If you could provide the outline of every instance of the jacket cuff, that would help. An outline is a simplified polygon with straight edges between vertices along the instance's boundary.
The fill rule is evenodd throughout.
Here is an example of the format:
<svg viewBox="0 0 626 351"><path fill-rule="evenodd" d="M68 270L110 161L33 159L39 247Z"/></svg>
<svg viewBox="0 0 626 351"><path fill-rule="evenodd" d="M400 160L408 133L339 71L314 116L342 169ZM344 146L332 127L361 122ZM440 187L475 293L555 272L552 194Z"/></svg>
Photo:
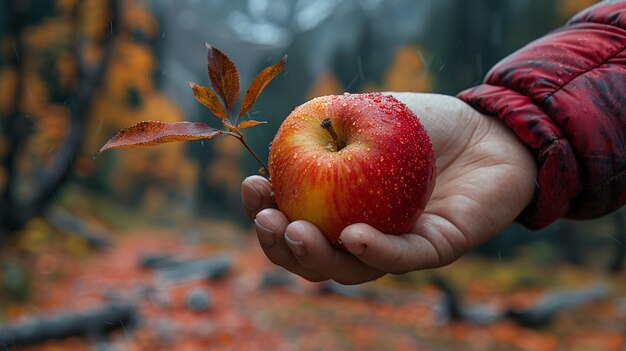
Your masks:
<svg viewBox="0 0 626 351"><path fill-rule="evenodd" d="M541 108L534 104L531 98L504 87L483 84L462 92L457 96L483 113L498 116L533 152L538 163L537 191L532 202L517 218L518 222L531 229L541 229L563 216L569 211L569 205L579 194L581 190L578 166L575 155L569 142L564 138L561 130Z"/></svg>

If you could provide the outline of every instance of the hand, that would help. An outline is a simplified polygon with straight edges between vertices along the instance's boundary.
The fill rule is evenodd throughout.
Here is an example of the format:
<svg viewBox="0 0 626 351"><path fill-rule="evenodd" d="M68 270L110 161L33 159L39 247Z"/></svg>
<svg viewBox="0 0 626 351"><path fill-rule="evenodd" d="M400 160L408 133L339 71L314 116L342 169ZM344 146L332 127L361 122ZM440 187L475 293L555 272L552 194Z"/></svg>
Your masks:
<svg viewBox="0 0 626 351"><path fill-rule="evenodd" d="M334 248L313 224L300 220L291 222L278 210L272 196L271 183L259 176L248 177L242 184L242 197L246 214L254 220L261 247L271 261L311 281L333 280L345 284L357 284L375 279L387 273L398 274L421 269L440 267L449 264L466 252L493 237L514 220L529 203L535 191L536 163L526 146L497 118L483 115L454 97L433 94L393 93L396 98L406 104L420 119L431 139L436 156L437 178L433 193L423 213L414 225L412 233L403 235L386 235L365 223L354 224L345 228L340 237L349 252Z"/></svg>

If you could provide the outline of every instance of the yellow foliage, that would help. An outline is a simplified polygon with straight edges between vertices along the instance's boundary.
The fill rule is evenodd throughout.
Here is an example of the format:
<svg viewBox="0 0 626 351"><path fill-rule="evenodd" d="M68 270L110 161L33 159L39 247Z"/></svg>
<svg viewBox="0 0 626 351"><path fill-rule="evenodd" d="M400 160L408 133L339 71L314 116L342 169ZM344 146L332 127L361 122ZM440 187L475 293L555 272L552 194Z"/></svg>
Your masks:
<svg viewBox="0 0 626 351"><path fill-rule="evenodd" d="M397 50L391 63L387 69L383 80L382 87L368 81L361 89L361 92L400 91L426 92L431 90L432 86L432 78L425 68L421 49L414 46L407 45ZM309 90L307 96L309 100L315 97L333 94L340 94L345 91L343 86L332 72L328 71L320 75Z"/></svg>
<svg viewBox="0 0 626 351"><path fill-rule="evenodd" d="M114 192L123 198L133 193L134 189L141 187L145 183L159 184L162 189L168 189L186 196L191 196L196 185L198 174L198 167L196 163L188 159L185 154L186 143L169 143L163 145L138 149L129 149L114 153L119 162L111 172L109 179L109 184ZM96 101L93 114L87 129L92 138L86 140L86 148L94 152L111 136L118 130L143 120L156 119L169 122L181 120L182 114L176 105L157 92L151 91L141 96L142 102L140 106L135 107L129 106L122 101L117 100L126 99L116 92L112 92L107 89L103 92L104 96Z"/></svg>
<svg viewBox="0 0 626 351"><path fill-rule="evenodd" d="M52 233L52 230L45 220L38 218L29 221L25 227L20 231L20 235L16 236L17 242L17 247L23 250L36 253L41 253L48 248L48 241Z"/></svg>
<svg viewBox="0 0 626 351"><path fill-rule="evenodd" d="M236 159L222 157L215 159L210 163L205 175L205 179L208 184L218 189L223 189L231 194L239 191L240 186L242 179L240 168Z"/></svg>
<svg viewBox="0 0 626 351"><path fill-rule="evenodd" d="M17 75L15 70L7 68L0 70L0 91L2 92L0 95L0 117L7 116L12 113L13 105L15 101L15 89L17 81Z"/></svg>
<svg viewBox="0 0 626 351"><path fill-rule="evenodd" d="M342 85L332 72L328 71L320 75L317 80L309 90L307 95L308 99L320 96L329 95L341 94L345 91Z"/></svg>
<svg viewBox="0 0 626 351"><path fill-rule="evenodd" d="M124 1L122 24L125 27L131 30L139 30L147 36L150 37L154 37L157 33L158 29L158 25L154 17L146 9L146 4L142 1Z"/></svg>
<svg viewBox="0 0 626 351"><path fill-rule="evenodd" d="M57 72L57 76L59 77L59 85L66 93L69 92L77 78L76 63L72 54L65 52L59 55L55 63L55 68Z"/></svg>
<svg viewBox="0 0 626 351"><path fill-rule="evenodd" d="M598 2L597 0L558 0L556 7L557 14L560 20L564 20L569 18L584 9Z"/></svg>
<svg viewBox="0 0 626 351"><path fill-rule="evenodd" d="M244 149L239 141L234 138L227 137L220 137L222 138L217 138L212 141L212 147L214 154L218 157L222 157L234 159L238 158L244 151Z"/></svg>
<svg viewBox="0 0 626 351"><path fill-rule="evenodd" d="M110 23L107 19L110 17L107 0L89 0L82 3L80 10L80 30L82 35L93 40L101 40L110 34Z"/></svg>
<svg viewBox="0 0 626 351"><path fill-rule="evenodd" d="M28 70L23 78L23 92L22 92L20 109L26 114L35 119L39 118L39 113L45 110L49 105L50 93L49 88L46 83L38 73L34 70Z"/></svg>
<svg viewBox="0 0 626 351"><path fill-rule="evenodd" d="M80 54L82 59L87 65L91 65L95 66L99 64L103 58L104 52L102 46L95 42L86 42L80 49L81 53Z"/></svg>
<svg viewBox="0 0 626 351"><path fill-rule="evenodd" d="M108 74L104 84L104 89L109 98L119 103L124 103L129 88L135 88L140 95L154 90L154 84L151 77L152 71L156 69L156 61L150 48L144 45L136 43L129 39L125 38L120 38L116 43L113 55L115 59L111 61ZM155 115L150 119L160 119L160 115Z"/></svg>
<svg viewBox="0 0 626 351"><path fill-rule="evenodd" d="M25 28L23 34L24 51L31 53L29 59L35 59L40 58L37 55L48 49L56 47L68 47L72 38L71 31L71 22L63 20L54 16L53 18L46 18L36 26L30 26Z"/></svg>
<svg viewBox="0 0 626 351"><path fill-rule="evenodd" d="M377 85L371 82L367 82L361 89L361 91L362 93L379 92L381 91L381 88Z"/></svg>
<svg viewBox="0 0 626 351"><path fill-rule="evenodd" d="M55 7L58 12L65 13L70 13L75 5L76 4L76 0L56 0L55 3Z"/></svg>
<svg viewBox="0 0 626 351"><path fill-rule="evenodd" d="M422 54L419 48L412 46L404 46L396 51L393 62L386 72L383 85L385 90L392 91L403 91L426 92L430 90L432 85L432 79L430 75L425 69Z"/></svg>
<svg viewBox="0 0 626 351"><path fill-rule="evenodd" d="M67 235L64 239L65 248L69 253L78 256L82 256L90 254L90 247L89 242L85 239L79 236L75 235Z"/></svg>
<svg viewBox="0 0 626 351"><path fill-rule="evenodd" d="M29 154L37 158L37 162L41 162L45 165L52 160L55 154L50 151L55 149L68 137L69 127L69 121L68 116L70 112L68 107L56 104L47 104L36 114L37 118L34 122L36 131L31 137L27 146L29 150Z"/></svg>
<svg viewBox="0 0 626 351"><path fill-rule="evenodd" d="M222 137L213 140L212 147L214 154L214 158L209 165L204 176L206 184L217 189L222 189L226 192L231 194L238 193L243 176L239 164L241 156L244 152L244 149L239 141L233 138L227 137Z"/></svg>

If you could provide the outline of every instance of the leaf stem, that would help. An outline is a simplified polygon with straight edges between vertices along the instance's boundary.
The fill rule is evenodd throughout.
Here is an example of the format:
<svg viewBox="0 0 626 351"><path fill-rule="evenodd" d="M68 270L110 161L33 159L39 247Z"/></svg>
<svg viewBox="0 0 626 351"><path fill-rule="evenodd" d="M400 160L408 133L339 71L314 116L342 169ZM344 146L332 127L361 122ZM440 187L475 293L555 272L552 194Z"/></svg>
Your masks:
<svg viewBox="0 0 626 351"><path fill-rule="evenodd" d="M264 169L265 173L269 175L269 170L265 163L261 160L259 156L254 152L244 139L244 135L237 131L232 131L234 132L223 132L223 134L226 134L234 137L240 141L243 145L252 155L259 163L262 167Z"/></svg>

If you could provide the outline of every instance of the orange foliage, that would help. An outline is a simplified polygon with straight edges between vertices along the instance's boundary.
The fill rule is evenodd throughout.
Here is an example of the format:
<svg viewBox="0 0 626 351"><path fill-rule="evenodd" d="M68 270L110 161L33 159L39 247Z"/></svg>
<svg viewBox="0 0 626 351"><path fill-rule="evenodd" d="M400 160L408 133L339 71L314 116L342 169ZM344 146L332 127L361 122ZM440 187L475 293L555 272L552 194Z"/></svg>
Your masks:
<svg viewBox="0 0 626 351"><path fill-rule="evenodd" d="M311 99L319 96L340 94L345 91L342 85L332 72L327 71L320 75L313 85L309 90L306 98Z"/></svg>
<svg viewBox="0 0 626 351"><path fill-rule="evenodd" d="M22 33L23 46L19 61L23 68L23 76L18 78L14 69L3 69L0 73L0 114L7 117L18 107L21 113L29 119L34 131L28 136L17 160L17 169L21 172L18 193L27 194L33 190L28 185L30 181L34 182L42 168L50 166L70 129L70 109L63 97L69 98L80 76L74 54L79 37L81 58L87 66L96 67L105 57L104 39L116 35L104 80L91 104L90 116L82 116L87 122L83 148L75 163L81 176L88 176L96 167L91 157L104 141L122 127L144 120L159 118L166 121L180 121L183 115L177 105L157 91L152 75L157 66L153 50L148 43L135 41L133 34L139 31L150 39L158 35L158 24L142 0L119 1L121 17L115 27L111 26L108 1L102 0L88 0L80 2L77 24L73 19L73 12L77 3L75 0L56 0L55 10L36 25L25 27ZM109 156L116 159L110 169L99 169L112 184L113 197L129 199L129 191L136 201L141 201L141 193L153 188L164 189L166 193L188 198L193 195L198 173L197 165L187 157L185 146L152 149L140 154L124 152ZM15 106L17 79L22 79L22 88L19 106ZM4 52L13 54L13 49L6 40L3 45ZM6 145L1 144L0 152L6 152Z"/></svg>
<svg viewBox="0 0 626 351"><path fill-rule="evenodd" d="M385 75L383 84L386 91L401 91L424 92L429 91L432 85L432 78L426 69L423 56L420 48L407 45L397 50L393 60Z"/></svg>
<svg viewBox="0 0 626 351"><path fill-rule="evenodd" d="M204 178L207 184L218 189L222 189L231 195L239 192L240 183L243 179L243 175L240 168L239 164L244 150L239 142L233 138L220 138L214 140L212 147L214 154L214 158L207 168Z"/></svg>
<svg viewBox="0 0 626 351"><path fill-rule="evenodd" d="M145 6L142 0L123 1L121 25L115 28L118 35L115 41L112 56L102 88L94 102L92 112L89 117L86 133L89 137L85 140L79 169L84 172L95 169L94 162L90 157L110 137L118 130L141 121L158 119L167 122L174 122L182 120L182 113L176 104L157 91L152 75L158 67L152 48L145 43L134 42L132 31L141 31L146 37L154 37L158 30L157 23ZM171 145L137 151L127 151L105 155L117 159L108 172L108 184L114 197L127 201L152 204L150 208L167 203L169 196L178 196L189 200L193 195L197 180L198 168L197 164L187 157L185 145ZM86 48L89 60L99 60L102 55L100 47L93 45ZM151 188L160 189L169 195L155 196ZM129 100L129 94L134 94L135 102Z"/></svg>
<svg viewBox="0 0 626 351"><path fill-rule="evenodd" d="M580 11L598 2L597 0L558 0L556 4L557 15L558 15L560 21L568 19Z"/></svg>
<svg viewBox="0 0 626 351"><path fill-rule="evenodd" d="M371 82L367 82L361 87L361 92L400 91L423 92L428 92L432 87L433 79L424 65L423 50L418 47L410 45L407 45L400 48L395 52L393 60L388 66L381 86ZM322 95L340 94L346 90L341 83L332 72L326 71L318 77L309 90L307 96L308 100Z"/></svg>
<svg viewBox="0 0 626 351"><path fill-rule="evenodd" d="M0 91L3 91L0 95L0 118L8 116L12 111L14 102L16 98L15 95L15 90L17 77L17 73L12 69L5 68L0 70Z"/></svg>
<svg viewBox="0 0 626 351"><path fill-rule="evenodd" d="M26 304L8 304L0 299L0 318L14 321L52 311L76 312L111 302L107 292L118 292L120 300L135 303L141 316L138 326L112 335L108 341L129 350L359 350L522 350L533 351L584 350L621 351L626 345L623 312L619 312L620 298L624 293L623 274L608 278L617 295L600 301L589 302L584 308L565 309L550 324L540 329L528 329L507 319L485 325L462 322L441 323L438 319L441 292L428 285L412 283L403 287L391 283L395 278L388 277L356 288L374 294L375 298L318 294L319 285L295 278L287 287L261 288L265 274L275 269L259 249L253 236L244 237L231 223L208 220L195 230L206 234L191 246L181 231L167 232L151 229L115 236L110 250L85 253L84 242L74 239L63 242L58 235L47 235L44 221L32 221L18 244L32 274L32 297ZM232 260L233 268L220 280L198 279L172 284L165 282L152 270L141 268L137 261L148 252L169 253L179 258L195 259L224 253ZM28 348L34 350L89 350L89 338L71 338L63 340L55 340ZM186 296L193 289L206 290L213 302L209 310L193 311L186 306ZM447 267L472 276L481 273L484 262L465 258L462 265ZM503 296L495 285L473 289L483 298ZM153 205L162 201L160 192L150 191L146 199ZM506 290L520 296L526 288L509 286ZM140 287L152 287L155 293L145 297ZM555 286L542 286L542 294L548 293ZM548 278L552 275L538 269L537 273ZM605 316L605 309L612 309L615 315ZM596 274L580 269L578 275ZM567 267L555 268L560 276ZM0 264L8 257L0 252ZM156 205L151 211L162 212ZM464 292L470 286L459 286ZM466 306L476 306L470 300Z"/></svg>

